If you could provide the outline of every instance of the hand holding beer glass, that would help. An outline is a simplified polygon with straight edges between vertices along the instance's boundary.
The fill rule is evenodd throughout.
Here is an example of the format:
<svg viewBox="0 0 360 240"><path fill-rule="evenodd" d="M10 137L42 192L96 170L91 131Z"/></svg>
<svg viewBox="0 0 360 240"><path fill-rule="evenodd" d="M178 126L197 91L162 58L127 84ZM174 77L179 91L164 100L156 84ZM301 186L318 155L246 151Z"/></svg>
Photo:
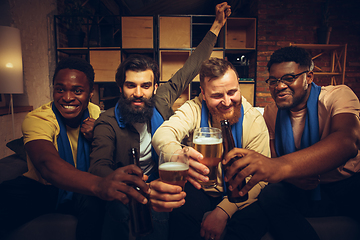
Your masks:
<svg viewBox="0 0 360 240"><path fill-rule="evenodd" d="M189 153L189 148L178 143L172 142L162 146L159 157L159 174L160 178L163 182L175 185L181 186L183 190L187 179L189 167L189 158L188 151Z"/></svg>
<svg viewBox="0 0 360 240"><path fill-rule="evenodd" d="M217 184L217 178L218 166L222 158L222 137L221 130L217 128L209 127L203 127L195 129L193 137L193 145L194 149L201 153L204 158L199 162L205 165L209 168L210 171L208 175L210 181L206 182L199 181L202 187L206 188L215 187Z"/></svg>

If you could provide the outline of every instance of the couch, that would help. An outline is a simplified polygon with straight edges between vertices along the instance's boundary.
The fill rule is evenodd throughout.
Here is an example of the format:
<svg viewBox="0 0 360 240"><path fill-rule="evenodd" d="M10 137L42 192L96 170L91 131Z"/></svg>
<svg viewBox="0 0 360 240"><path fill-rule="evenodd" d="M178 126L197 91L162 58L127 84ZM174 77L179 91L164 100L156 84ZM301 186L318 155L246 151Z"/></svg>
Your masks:
<svg viewBox="0 0 360 240"><path fill-rule="evenodd" d="M54 213L52 214L47 214L36 218L20 227L1 240L55 240L77 240L75 235L77 220L75 216L63 214ZM342 216L336 217L310 218L308 220L317 232L321 240L356 240L360 239L360 223L348 217ZM16 153L1 159L0 160L0 183L6 180L13 179L27 171L26 154L23 145L22 139L17 139L8 143L7 146ZM268 232L261 240L275 240Z"/></svg>
<svg viewBox="0 0 360 240"><path fill-rule="evenodd" d="M66 240L76 240L76 231L77 219L73 216L64 214L54 213L40 216L21 226L17 229L1 240ZM0 183L7 180L13 179L27 171L26 154L23 145L22 138L7 143L7 146L16 153L1 159L0 160Z"/></svg>

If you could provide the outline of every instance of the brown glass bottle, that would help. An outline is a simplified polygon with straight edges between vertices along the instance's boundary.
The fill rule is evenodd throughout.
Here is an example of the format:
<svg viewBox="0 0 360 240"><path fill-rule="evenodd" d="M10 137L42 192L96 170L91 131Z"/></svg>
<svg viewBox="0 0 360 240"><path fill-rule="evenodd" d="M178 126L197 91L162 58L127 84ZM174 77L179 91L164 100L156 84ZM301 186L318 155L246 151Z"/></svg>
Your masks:
<svg viewBox="0 0 360 240"><path fill-rule="evenodd" d="M150 206L150 202L149 200L147 204L143 204L139 202L135 199L131 197L130 198L129 204L130 214L130 218L132 235L137 237L141 236L145 236L153 231L152 219ZM132 162L139 167L140 167L139 162L139 160L136 148L132 148L130 154L130 162ZM133 186L134 188L144 196L148 198L147 194L144 193L139 187L135 186Z"/></svg>
<svg viewBox="0 0 360 240"><path fill-rule="evenodd" d="M222 122L221 120L221 125L223 141L223 159L226 154L235 147L235 143L233 137L230 124L228 120L223 120ZM244 179L241 185L240 187L240 185L232 191L229 190L229 186L228 182L225 182L225 186L227 195L230 202L236 203L246 201L248 198L248 194L241 196L239 195L239 191L246 183L245 179ZM224 174L226 174L227 168L231 166L232 163L238 159L239 158L232 158L226 165L222 165L222 168L224 172ZM234 177L236 176L235 174Z"/></svg>

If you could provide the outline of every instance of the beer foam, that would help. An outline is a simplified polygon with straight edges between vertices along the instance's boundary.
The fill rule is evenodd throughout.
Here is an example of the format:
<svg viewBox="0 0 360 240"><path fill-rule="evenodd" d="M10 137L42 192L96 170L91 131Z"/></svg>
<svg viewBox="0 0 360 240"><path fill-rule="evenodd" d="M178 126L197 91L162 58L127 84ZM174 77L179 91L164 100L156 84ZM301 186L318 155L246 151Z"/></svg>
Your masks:
<svg viewBox="0 0 360 240"><path fill-rule="evenodd" d="M159 170L172 171L184 171L189 169L189 166L187 164L179 162L168 162L164 163L159 166Z"/></svg>
<svg viewBox="0 0 360 240"><path fill-rule="evenodd" d="M222 143L222 139L220 138L221 139L214 137L197 137L199 138L195 138L193 141L194 144L205 145L209 145L218 144Z"/></svg>

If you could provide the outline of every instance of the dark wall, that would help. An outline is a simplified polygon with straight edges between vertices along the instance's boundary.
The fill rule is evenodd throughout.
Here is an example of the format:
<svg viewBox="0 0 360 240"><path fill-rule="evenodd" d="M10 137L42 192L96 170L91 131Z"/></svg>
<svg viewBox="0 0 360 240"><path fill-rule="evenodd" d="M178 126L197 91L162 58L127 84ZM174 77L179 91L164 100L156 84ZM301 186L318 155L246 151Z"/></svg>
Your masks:
<svg viewBox="0 0 360 240"><path fill-rule="evenodd" d="M321 23L322 17L322 12L325 2L324 0L305 0L301 1L293 0L274 0L270 1L266 0L258 0L257 10L258 16L258 55L256 97L256 106L265 106L272 101L268 88L264 81L268 76L266 65L273 51L285 46L289 46L290 43L303 44L311 44L318 43L316 32ZM360 13L360 1L356 0L328 0L328 20L329 24L332 28L329 44L348 44L347 54L345 83L360 97ZM320 85L330 85L330 77L316 77L315 82ZM328 60L324 59L323 67L329 70Z"/></svg>
<svg viewBox="0 0 360 240"><path fill-rule="evenodd" d="M0 26L11 26L12 22L13 23L10 11L10 6L8 1L6 1L2 0L4 1L0 1Z"/></svg>

